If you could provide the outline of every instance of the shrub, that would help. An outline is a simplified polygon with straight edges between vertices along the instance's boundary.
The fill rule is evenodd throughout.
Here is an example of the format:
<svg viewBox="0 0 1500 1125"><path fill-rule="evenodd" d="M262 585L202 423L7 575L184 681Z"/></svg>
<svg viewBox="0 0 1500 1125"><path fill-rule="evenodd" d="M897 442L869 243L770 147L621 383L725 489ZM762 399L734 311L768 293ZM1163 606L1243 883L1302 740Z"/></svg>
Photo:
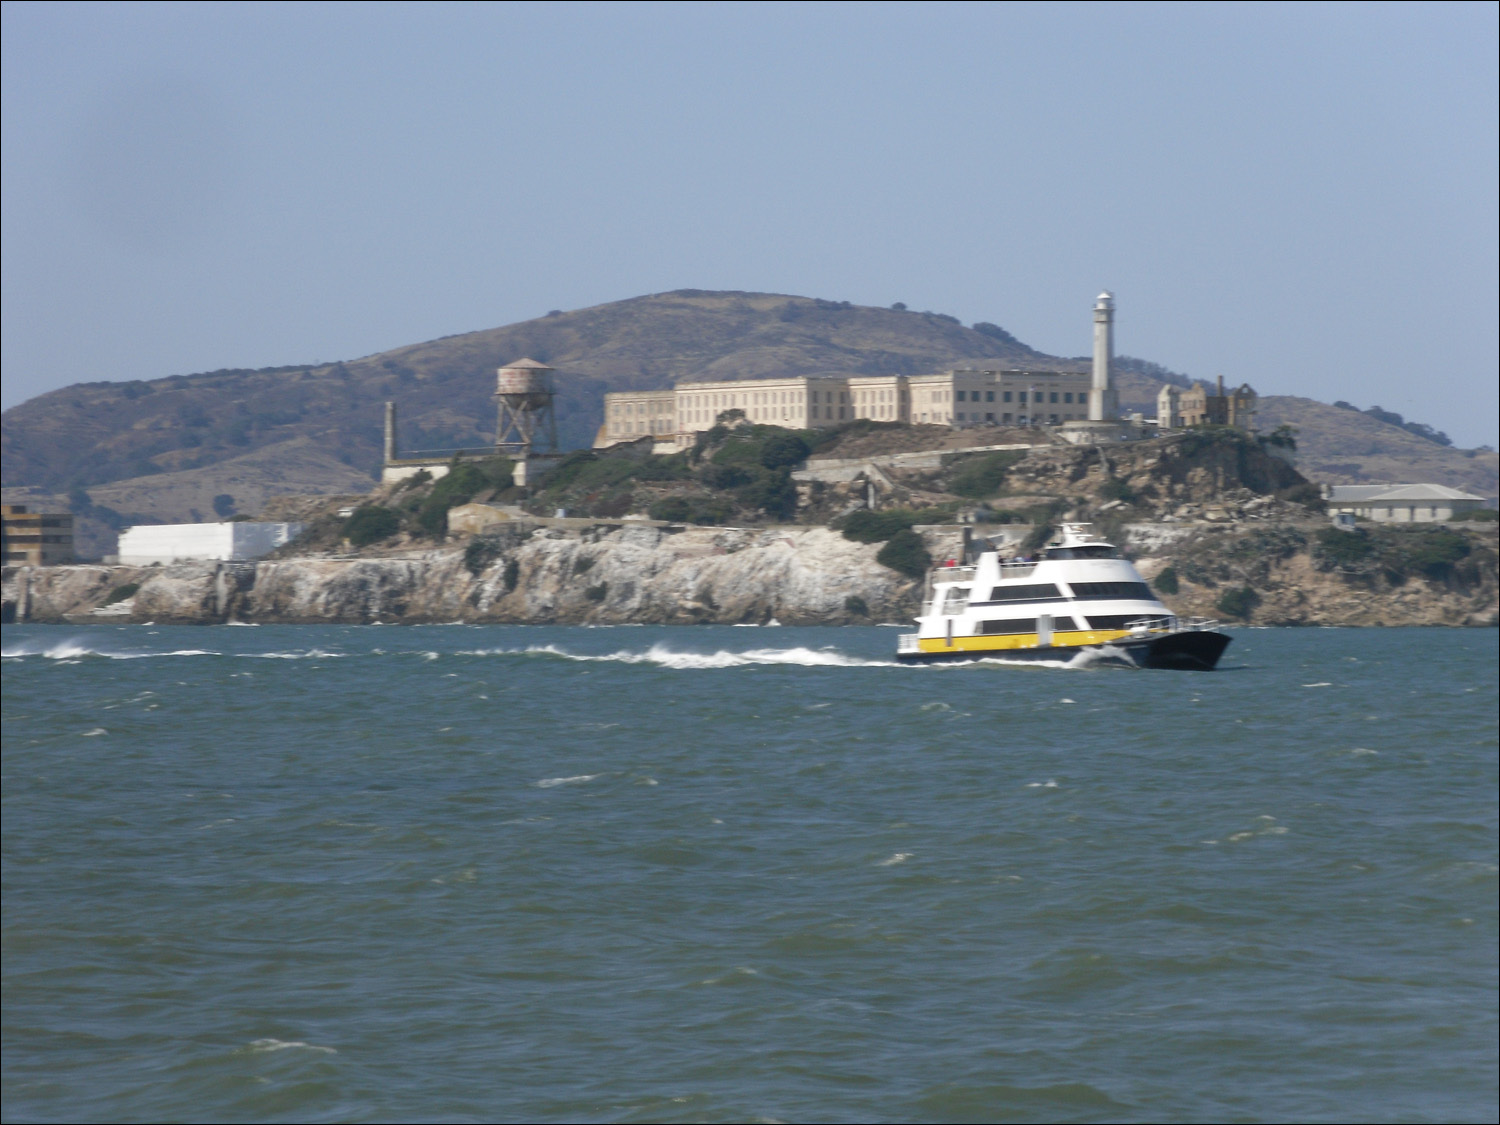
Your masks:
<svg viewBox="0 0 1500 1125"><path fill-rule="evenodd" d="M572 568L573 574L578 575L586 573L595 565L596 561L593 557L581 556L574 560Z"/></svg>
<svg viewBox="0 0 1500 1125"><path fill-rule="evenodd" d="M906 527L894 533L876 556L877 562L907 576L918 578L923 576L931 565L931 558L920 535Z"/></svg>
<svg viewBox="0 0 1500 1125"><path fill-rule="evenodd" d="M433 479L430 471L424 468L399 483L398 491L404 491L430 483Z"/></svg>
<svg viewBox="0 0 1500 1125"><path fill-rule="evenodd" d="M140 583L127 583L115 587L106 598L102 604L106 606L116 604L133 597L138 591L140 587Z"/></svg>
<svg viewBox="0 0 1500 1125"><path fill-rule="evenodd" d="M673 496L664 498L651 505L648 513L653 520L678 523L690 520L692 510L691 506L685 498Z"/></svg>
<svg viewBox="0 0 1500 1125"><path fill-rule="evenodd" d="M987 498L994 495L1002 488L1007 471L1024 458L1024 453L1017 451L999 451L964 461L948 481L948 490L958 495L975 499Z"/></svg>
<svg viewBox="0 0 1500 1125"><path fill-rule="evenodd" d="M520 570L519 561L512 559L506 562L503 574L503 583L507 592L513 592L518 583Z"/></svg>
<svg viewBox="0 0 1500 1125"><path fill-rule="evenodd" d="M747 466L731 464L708 464L698 471L698 478L706 487L721 490L733 489L751 483L755 478Z"/></svg>
<svg viewBox="0 0 1500 1125"><path fill-rule="evenodd" d="M706 526L723 525L727 523L732 516L732 508L726 502L711 500L701 500L694 504L691 518L693 523Z"/></svg>
<svg viewBox="0 0 1500 1125"><path fill-rule="evenodd" d="M633 494L628 490L622 490L606 496L593 504L591 514L597 518L616 519L628 513L633 505Z"/></svg>
<svg viewBox="0 0 1500 1125"><path fill-rule="evenodd" d="M774 517L787 518L795 512L796 492L789 473L784 470L762 470L752 482L736 490L736 497L744 506L761 510Z"/></svg>
<svg viewBox="0 0 1500 1125"><path fill-rule="evenodd" d="M770 470L790 468L804 461L810 452L808 445L801 437L789 430L770 434L761 444L760 462L763 467Z"/></svg>
<svg viewBox="0 0 1500 1125"><path fill-rule="evenodd" d="M464 566L472 575L477 577L499 557L501 550L500 544L494 540L477 537L468 544L464 553Z"/></svg>
<svg viewBox="0 0 1500 1125"><path fill-rule="evenodd" d="M1469 542L1461 535L1447 529L1438 529L1432 532L1422 535L1416 545L1405 552L1403 561L1407 568L1418 571L1430 579L1444 580L1452 573L1453 565L1470 553Z"/></svg>
<svg viewBox="0 0 1500 1125"><path fill-rule="evenodd" d="M843 537L856 542L871 543L890 540L897 534L910 528L919 518L917 512L907 509L895 509L879 512L862 509L850 514L839 521Z"/></svg>
<svg viewBox="0 0 1500 1125"><path fill-rule="evenodd" d="M868 606L864 599L856 595L849 595L844 602L844 607L847 612L860 616L869 617L869 612Z"/></svg>
<svg viewBox="0 0 1500 1125"><path fill-rule="evenodd" d="M1369 557L1374 551L1374 545L1363 531L1347 531L1329 527L1319 530L1316 539L1316 547L1318 554L1336 565L1352 565Z"/></svg>
<svg viewBox="0 0 1500 1125"><path fill-rule="evenodd" d="M1216 603L1216 607L1220 613L1227 617L1247 620L1261 599L1255 591L1247 587L1238 587L1225 590Z"/></svg>
<svg viewBox="0 0 1500 1125"><path fill-rule="evenodd" d="M1028 555L1042 549L1054 533L1051 525L1047 523L1038 523L1023 541L1020 548L1021 553Z"/></svg>
<svg viewBox="0 0 1500 1125"><path fill-rule="evenodd" d="M1279 490L1275 493L1276 498L1286 501L1303 505L1314 511L1326 511L1326 504L1318 486L1310 482L1303 483Z"/></svg>
<svg viewBox="0 0 1500 1125"><path fill-rule="evenodd" d="M1500 512L1495 509L1481 508L1467 511L1456 511L1449 519L1455 522L1496 522L1500 517Z"/></svg>
<svg viewBox="0 0 1500 1125"><path fill-rule="evenodd" d="M1179 580L1175 568L1168 566L1157 575L1152 584L1159 593L1174 595L1179 592Z"/></svg>
<svg viewBox="0 0 1500 1125"><path fill-rule="evenodd" d="M1117 478L1110 478L1100 487L1099 494L1105 501L1121 501L1128 504L1133 504L1138 500L1139 494L1131 487L1127 481Z"/></svg>
<svg viewBox="0 0 1500 1125"><path fill-rule="evenodd" d="M597 603L604 601L608 593L608 583L602 583L597 585L587 587L585 591L585 596L589 601Z"/></svg>
<svg viewBox="0 0 1500 1125"><path fill-rule="evenodd" d="M236 503L235 498L230 494L217 494L213 499L212 504L215 514L219 516L221 520L227 519L234 514Z"/></svg>
<svg viewBox="0 0 1500 1125"><path fill-rule="evenodd" d="M391 509L376 505L362 505L344 523L344 535L354 547L364 547L394 534L400 529L400 519L397 513Z"/></svg>

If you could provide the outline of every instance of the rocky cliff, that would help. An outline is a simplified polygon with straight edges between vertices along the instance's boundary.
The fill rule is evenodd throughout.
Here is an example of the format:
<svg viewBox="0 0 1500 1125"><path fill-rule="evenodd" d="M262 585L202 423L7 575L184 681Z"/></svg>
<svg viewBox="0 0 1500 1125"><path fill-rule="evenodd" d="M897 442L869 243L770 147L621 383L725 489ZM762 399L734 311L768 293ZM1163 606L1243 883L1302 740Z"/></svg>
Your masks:
<svg viewBox="0 0 1500 1125"><path fill-rule="evenodd" d="M585 526L563 527L519 523L461 545L383 554L286 558L234 564L201 563L136 569L98 566L5 569L2 581L6 621L212 623L229 621L301 623L437 622L651 624L737 623L836 624L909 621L918 609L922 585L875 562L879 545L852 542L825 527L673 528L580 522ZM1497 623L1496 531L1488 527L1384 529L1331 533L1322 521L1248 521L1231 524L1152 522L1120 525L1120 537L1173 611L1271 625L1493 625ZM929 550L937 557L955 551L959 527L925 529Z"/></svg>

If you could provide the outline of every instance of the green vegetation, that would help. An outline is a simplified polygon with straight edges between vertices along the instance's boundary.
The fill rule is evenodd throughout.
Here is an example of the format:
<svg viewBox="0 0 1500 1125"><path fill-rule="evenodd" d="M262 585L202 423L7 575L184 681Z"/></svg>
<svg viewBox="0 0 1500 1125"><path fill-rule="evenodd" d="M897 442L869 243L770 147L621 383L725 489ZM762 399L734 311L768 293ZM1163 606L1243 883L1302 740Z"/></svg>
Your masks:
<svg viewBox="0 0 1500 1125"><path fill-rule="evenodd" d="M864 599L856 595L851 595L845 598L844 606L845 610L850 613L858 616L869 617L869 611L868 606Z"/></svg>
<svg viewBox="0 0 1500 1125"><path fill-rule="evenodd" d="M519 561L512 559L507 561L503 574L503 583L507 592L513 592L518 584L520 570Z"/></svg>
<svg viewBox="0 0 1500 1125"><path fill-rule="evenodd" d="M1326 505L1319 486L1310 482L1300 484L1278 490L1275 494L1276 498L1288 502L1300 504L1315 512L1321 512L1326 510Z"/></svg>
<svg viewBox="0 0 1500 1125"><path fill-rule="evenodd" d="M1176 595L1180 589L1178 576L1175 568L1169 566L1163 570L1152 580L1152 584L1158 592L1169 595Z"/></svg>
<svg viewBox="0 0 1500 1125"><path fill-rule="evenodd" d="M1368 535L1359 530L1349 531L1329 527L1320 530L1315 539L1315 550L1320 557L1335 565L1347 566L1363 562L1375 552L1375 546Z"/></svg>
<svg viewBox="0 0 1500 1125"><path fill-rule="evenodd" d="M930 509L923 510L893 509L878 512L860 509L837 521L837 529L841 531L844 538L857 542L868 543L887 541L917 523L932 522L947 516L946 512Z"/></svg>
<svg viewBox="0 0 1500 1125"><path fill-rule="evenodd" d="M1028 555L1041 550L1052 536L1054 529L1050 523L1038 523L1023 541L1020 547L1021 553Z"/></svg>
<svg viewBox="0 0 1500 1125"><path fill-rule="evenodd" d="M1470 553L1471 549L1466 537L1443 527L1403 537L1398 542L1400 546L1398 560L1405 570L1418 572L1435 581L1441 581L1451 577L1455 565Z"/></svg>
<svg viewBox="0 0 1500 1125"><path fill-rule="evenodd" d="M602 583L597 585L587 587L585 591L585 596L589 601L598 603L602 602L606 599L608 592L608 583Z"/></svg>
<svg viewBox="0 0 1500 1125"><path fill-rule="evenodd" d="M1296 438L1297 427L1283 423L1267 434L1259 435L1257 439L1263 447L1285 449L1294 453L1297 448Z"/></svg>
<svg viewBox="0 0 1500 1125"><path fill-rule="evenodd" d="M1453 522L1496 522L1500 517L1500 511L1488 508L1481 508L1468 511L1455 512L1449 519Z"/></svg>
<svg viewBox="0 0 1500 1125"><path fill-rule="evenodd" d="M116 604L131 598L139 591L140 583L126 583L115 587L106 598L102 604L106 606Z"/></svg>
<svg viewBox="0 0 1500 1125"><path fill-rule="evenodd" d="M1117 478L1110 478L1099 488L1099 496L1106 501L1118 501L1128 504L1135 504L1140 498L1138 493L1127 481Z"/></svg>
<svg viewBox="0 0 1500 1125"><path fill-rule="evenodd" d="M365 505L358 508L343 525L344 536L354 547L364 547L395 534L401 527L400 515L392 509L376 505Z"/></svg>
<svg viewBox="0 0 1500 1125"><path fill-rule="evenodd" d="M983 499L997 495L1003 487L1007 471L1024 458L1024 451L1003 450L960 461L956 471L948 478L947 489L957 495L975 499Z"/></svg>
<svg viewBox="0 0 1500 1125"><path fill-rule="evenodd" d="M1224 590L1216 604L1217 610L1226 617L1248 620L1261 599L1254 590L1243 586Z"/></svg>
<svg viewBox="0 0 1500 1125"><path fill-rule="evenodd" d="M513 463L503 458L493 458L480 463L455 461L450 467L448 473L435 483L415 511L415 522L420 531L431 537L441 537L447 530L447 514L450 508L465 504L481 492L492 492L510 486Z"/></svg>
<svg viewBox="0 0 1500 1125"><path fill-rule="evenodd" d="M921 578L930 567L932 560L920 535L908 528L900 530L893 534L876 556L877 562L899 573L915 578Z"/></svg>
<svg viewBox="0 0 1500 1125"><path fill-rule="evenodd" d="M502 549L501 544L493 538L480 536L474 538L467 546L464 553L464 565L471 575L477 577L482 573L500 556Z"/></svg>

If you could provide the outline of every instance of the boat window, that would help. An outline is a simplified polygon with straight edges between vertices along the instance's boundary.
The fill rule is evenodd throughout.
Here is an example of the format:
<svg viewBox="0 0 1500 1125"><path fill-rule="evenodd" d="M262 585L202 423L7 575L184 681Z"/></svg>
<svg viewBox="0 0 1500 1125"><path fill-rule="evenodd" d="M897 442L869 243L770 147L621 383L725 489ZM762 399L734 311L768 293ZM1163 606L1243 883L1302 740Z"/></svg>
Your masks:
<svg viewBox="0 0 1500 1125"><path fill-rule="evenodd" d="M1141 599L1155 602L1155 598L1146 583L1141 582L1076 582L1070 583L1075 598L1082 600L1119 599Z"/></svg>
<svg viewBox="0 0 1500 1125"><path fill-rule="evenodd" d="M1039 583L1035 584L996 586L991 590L990 603L1030 602L1063 598L1059 589L1054 583Z"/></svg>
<svg viewBox="0 0 1500 1125"><path fill-rule="evenodd" d="M1033 618L998 620L988 620L980 623L977 633L985 635L1010 635L1035 633L1037 629L1037 619ZM1052 629L1056 632L1077 630L1073 617L1053 617Z"/></svg>
<svg viewBox="0 0 1500 1125"><path fill-rule="evenodd" d="M946 596L942 612L946 614L955 614L963 612L967 607L969 595L969 587L951 587Z"/></svg>
<svg viewBox="0 0 1500 1125"><path fill-rule="evenodd" d="M1046 559L1084 559L1115 558L1119 557L1118 552L1115 547L1105 544L1050 548L1046 550L1045 555Z"/></svg>

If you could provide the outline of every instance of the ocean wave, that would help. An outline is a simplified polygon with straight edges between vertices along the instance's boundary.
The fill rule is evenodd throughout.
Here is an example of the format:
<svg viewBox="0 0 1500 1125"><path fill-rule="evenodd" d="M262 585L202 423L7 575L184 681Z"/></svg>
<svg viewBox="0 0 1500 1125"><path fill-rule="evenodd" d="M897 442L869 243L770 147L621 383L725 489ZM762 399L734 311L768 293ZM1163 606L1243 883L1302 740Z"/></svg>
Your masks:
<svg viewBox="0 0 1500 1125"><path fill-rule="evenodd" d="M816 650L805 647L782 649L755 649L738 652L724 650L708 653L676 651L658 643L644 652L618 651L606 654L577 653L549 644L520 648L467 650L458 654L472 656L541 656L581 662L605 662L656 666L679 670L707 670L763 665L790 665L814 667L895 667L895 662L863 659L828 649Z"/></svg>
<svg viewBox="0 0 1500 1125"><path fill-rule="evenodd" d="M108 659L138 659L158 657L216 655L223 655L215 651L191 649L166 651L121 651L95 646L77 638L49 643L37 641L8 645L0 650L0 657L14 659L35 656L56 660L74 660L89 656Z"/></svg>

